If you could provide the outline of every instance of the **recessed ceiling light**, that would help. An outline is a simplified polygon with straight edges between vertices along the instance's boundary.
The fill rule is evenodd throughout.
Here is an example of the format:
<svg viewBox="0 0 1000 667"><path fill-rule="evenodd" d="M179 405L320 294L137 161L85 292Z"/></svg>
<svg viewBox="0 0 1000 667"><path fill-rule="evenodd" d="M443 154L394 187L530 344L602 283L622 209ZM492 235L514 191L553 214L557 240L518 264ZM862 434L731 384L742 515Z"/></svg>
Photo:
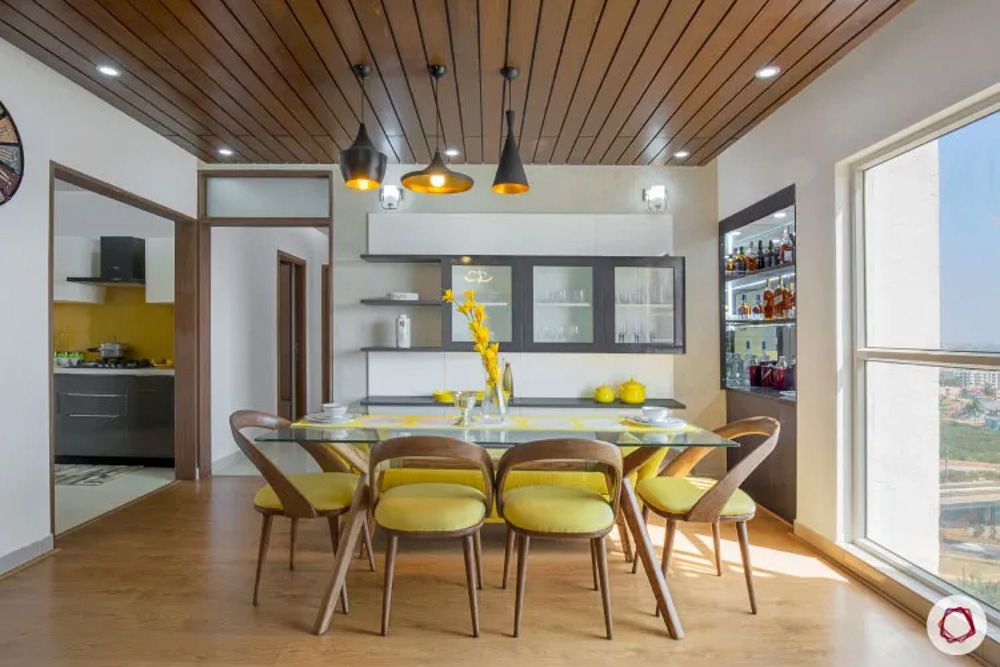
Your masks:
<svg viewBox="0 0 1000 667"><path fill-rule="evenodd" d="M121 71L117 68L113 66L104 64L105 65L98 65L97 70L100 74L111 77L117 77L121 75Z"/></svg>
<svg viewBox="0 0 1000 667"><path fill-rule="evenodd" d="M755 77L759 79L770 79L776 77L781 71L777 65L768 65L763 67L762 67L755 72Z"/></svg>
<svg viewBox="0 0 1000 667"><path fill-rule="evenodd" d="M690 156L690 152L685 150L681 150L673 153L673 157L677 159L684 159Z"/></svg>
<svg viewBox="0 0 1000 667"><path fill-rule="evenodd" d="M221 147L217 149L217 154L224 156L231 156L235 153L231 148L225 147Z"/></svg>
<svg viewBox="0 0 1000 667"><path fill-rule="evenodd" d="M784 211L779 211L775 213L774 212L773 217L779 219L783 219L787 217L787 213Z"/></svg>
<svg viewBox="0 0 1000 667"><path fill-rule="evenodd" d="M457 149L451 148L445 150L445 155L449 157L454 157L458 156L461 152Z"/></svg>

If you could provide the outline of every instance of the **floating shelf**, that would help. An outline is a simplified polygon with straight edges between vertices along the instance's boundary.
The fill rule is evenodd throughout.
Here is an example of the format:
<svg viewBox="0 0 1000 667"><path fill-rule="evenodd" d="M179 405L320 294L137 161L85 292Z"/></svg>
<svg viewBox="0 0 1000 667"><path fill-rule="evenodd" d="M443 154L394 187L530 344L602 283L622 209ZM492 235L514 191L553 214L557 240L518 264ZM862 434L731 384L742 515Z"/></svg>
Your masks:
<svg viewBox="0 0 1000 667"><path fill-rule="evenodd" d="M439 307L443 305L443 301L433 300L399 300L383 298L360 299L362 304L372 306L398 306L402 307L411 306L435 306Z"/></svg>
<svg viewBox="0 0 1000 667"><path fill-rule="evenodd" d="M794 318L790 319L753 320L731 319L724 320L727 326L790 326L795 325L796 320Z"/></svg>
<svg viewBox="0 0 1000 667"><path fill-rule="evenodd" d="M440 263L443 257L428 255L405 255L401 254L397 255L383 254L360 254L363 261L375 263Z"/></svg>
<svg viewBox="0 0 1000 667"><path fill-rule="evenodd" d="M765 278L776 274L787 273L795 273L795 262L785 264L739 275L725 275L725 281L727 284L757 278Z"/></svg>
<svg viewBox="0 0 1000 667"><path fill-rule="evenodd" d="M438 346L430 347L420 347L400 348L393 346L371 346L367 347L362 347L360 351L367 352L437 352L444 351L442 347Z"/></svg>

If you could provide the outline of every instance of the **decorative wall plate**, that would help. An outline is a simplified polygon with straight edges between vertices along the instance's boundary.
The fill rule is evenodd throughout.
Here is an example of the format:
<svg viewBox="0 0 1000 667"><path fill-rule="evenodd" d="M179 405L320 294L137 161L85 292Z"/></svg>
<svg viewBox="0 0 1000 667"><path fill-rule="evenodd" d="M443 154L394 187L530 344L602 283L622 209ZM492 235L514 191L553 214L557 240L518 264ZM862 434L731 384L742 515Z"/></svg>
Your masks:
<svg viewBox="0 0 1000 667"><path fill-rule="evenodd" d="M24 159L23 149L18 131L13 119L2 103L0 103L0 206L12 198L19 186L23 175Z"/></svg>

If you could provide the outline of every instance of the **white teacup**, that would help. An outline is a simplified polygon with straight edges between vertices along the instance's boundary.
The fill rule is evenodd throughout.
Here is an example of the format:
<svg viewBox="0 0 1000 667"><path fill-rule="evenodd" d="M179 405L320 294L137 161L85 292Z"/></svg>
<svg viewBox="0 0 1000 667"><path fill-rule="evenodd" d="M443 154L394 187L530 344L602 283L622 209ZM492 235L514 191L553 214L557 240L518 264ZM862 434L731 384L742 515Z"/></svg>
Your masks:
<svg viewBox="0 0 1000 667"><path fill-rule="evenodd" d="M346 414L348 405L337 403L324 403L322 406L323 413L332 418L341 418Z"/></svg>
<svg viewBox="0 0 1000 667"><path fill-rule="evenodd" d="M641 410L644 418L653 422L664 421L669 415L669 411L667 408L658 406L643 406Z"/></svg>

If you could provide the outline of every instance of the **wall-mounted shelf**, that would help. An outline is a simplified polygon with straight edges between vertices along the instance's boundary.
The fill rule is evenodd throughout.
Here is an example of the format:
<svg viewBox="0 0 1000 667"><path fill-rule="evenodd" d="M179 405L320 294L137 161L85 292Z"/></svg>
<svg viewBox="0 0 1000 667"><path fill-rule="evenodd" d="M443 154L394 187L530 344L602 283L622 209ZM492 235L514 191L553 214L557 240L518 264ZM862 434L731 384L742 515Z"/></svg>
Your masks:
<svg viewBox="0 0 1000 667"><path fill-rule="evenodd" d="M375 263L440 263L443 257L428 255L394 255L372 254L362 254L361 257L363 261Z"/></svg>
<svg viewBox="0 0 1000 667"><path fill-rule="evenodd" d="M790 326L795 325L796 321L795 319L782 319L760 320L727 319L724 323L728 326Z"/></svg>
<svg viewBox="0 0 1000 667"><path fill-rule="evenodd" d="M360 351L367 352L440 352L444 350L441 346L422 347L399 348L394 346L370 346L368 347L362 347Z"/></svg>
<svg viewBox="0 0 1000 667"><path fill-rule="evenodd" d="M755 278L763 278L778 274L795 272L795 262L790 262L768 268L751 272L740 274L725 274L725 281L727 284Z"/></svg>
<svg viewBox="0 0 1000 667"><path fill-rule="evenodd" d="M433 307L431 306L441 307L444 302L437 300L407 300L380 298L361 299L362 305L377 306L388 306L405 307L410 306Z"/></svg>

